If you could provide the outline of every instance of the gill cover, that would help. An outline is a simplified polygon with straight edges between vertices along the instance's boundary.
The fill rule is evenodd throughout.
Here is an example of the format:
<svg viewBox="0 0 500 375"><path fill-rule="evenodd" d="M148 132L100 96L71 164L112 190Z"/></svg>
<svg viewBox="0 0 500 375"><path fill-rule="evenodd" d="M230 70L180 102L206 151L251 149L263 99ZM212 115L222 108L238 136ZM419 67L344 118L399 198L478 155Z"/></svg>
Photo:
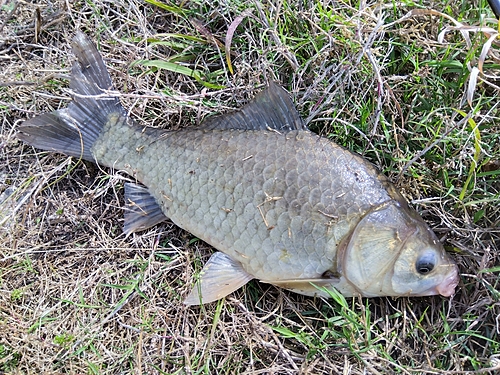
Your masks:
<svg viewBox="0 0 500 375"><path fill-rule="evenodd" d="M438 239L418 215L395 201L390 201L366 215L356 227L342 253L342 272L350 284L363 296L369 297L380 296L428 295L438 294L450 295L458 281L458 277L455 264L449 259Z"/></svg>

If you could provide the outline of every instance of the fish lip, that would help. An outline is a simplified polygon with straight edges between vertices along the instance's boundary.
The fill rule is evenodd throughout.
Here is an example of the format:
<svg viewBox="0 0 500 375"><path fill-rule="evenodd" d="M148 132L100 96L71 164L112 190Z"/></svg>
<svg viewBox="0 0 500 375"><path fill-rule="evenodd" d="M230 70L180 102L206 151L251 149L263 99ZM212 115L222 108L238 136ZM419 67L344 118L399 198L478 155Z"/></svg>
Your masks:
<svg viewBox="0 0 500 375"><path fill-rule="evenodd" d="M436 287L436 291L441 295L445 297L449 297L453 295L455 293L455 289L459 282L458 267L454 265L452 270L448 276Z"/></svg>
<svg viewBox="0 0 500 375"><path fill-rule="evenodd" d="M455 289L459 282L459 277L457 265L453 265L452 269L441 283L436 286L429 289L421 293L419 293L415 296L423 296L440 295L444 297L450 297L455 293Z"/></svg>

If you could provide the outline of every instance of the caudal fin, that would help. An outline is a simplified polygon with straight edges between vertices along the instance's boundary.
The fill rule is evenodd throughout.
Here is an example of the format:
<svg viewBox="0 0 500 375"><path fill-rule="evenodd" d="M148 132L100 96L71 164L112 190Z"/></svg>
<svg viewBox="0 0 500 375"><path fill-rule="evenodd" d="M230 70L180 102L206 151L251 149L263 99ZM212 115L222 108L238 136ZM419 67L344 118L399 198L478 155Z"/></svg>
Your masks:
<svg viewBox="0 0 500 375"><path fill-rule="evenodd" d="M119 113L125 116L125 112L117 98L108 95L103 91L112 89L111 79L102 58L93 42L82 32L77 32L72 43L73 51L77 58L72 67L70 83L73 99L67 108L37 116L23 123L20 127L17 137L23 141L37 148L58 152L92 161L94 160L90 149L108 120L108 115L112 113Z"/></svg>

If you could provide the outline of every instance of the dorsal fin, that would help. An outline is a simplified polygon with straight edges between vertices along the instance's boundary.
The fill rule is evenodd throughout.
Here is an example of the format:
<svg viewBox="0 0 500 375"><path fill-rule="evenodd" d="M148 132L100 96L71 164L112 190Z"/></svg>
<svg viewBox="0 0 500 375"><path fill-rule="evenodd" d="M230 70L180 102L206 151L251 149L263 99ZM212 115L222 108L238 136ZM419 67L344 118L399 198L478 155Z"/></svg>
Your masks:
<svg viewBox="0 0 500 375"><path fill-rule="evenodd" d="M232 129L249 130L275 130L279 132L286 132L296 130L308 130L292 101L289 94L278 84L271 82L268 88L256 95L254 99L239 110L221 115L208 118L203 122L202 127L206 129L213 129L228 130Z"/></svg>

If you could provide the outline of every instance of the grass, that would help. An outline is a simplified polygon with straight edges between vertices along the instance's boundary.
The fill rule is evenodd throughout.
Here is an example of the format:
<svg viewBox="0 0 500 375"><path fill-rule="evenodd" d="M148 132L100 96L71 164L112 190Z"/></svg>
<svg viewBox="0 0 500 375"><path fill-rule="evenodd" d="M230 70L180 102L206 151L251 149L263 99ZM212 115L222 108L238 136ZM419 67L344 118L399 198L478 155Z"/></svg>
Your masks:
<svg viewBox="0 0 500 375"><path fill-rule="evenodd" d="M476 68L488 36L480 32L470 33L470 47L459 30L448 31L443 42L438 41L439 33L454 22L440 15L415 14L403 20L408 11L427 8L437 10L465 24L497 27L485 0L460 3L402 1L397 3L308 1L263 3L244 0L224 2L125 1L121 3L95 0L73 2L41 1L37 6L13 0L0 3L0 248L0 373L27 373L302 374L452 374L470 371L494 374L499 368L500 163L499 73L500 65L498 44L492 44L472 96L468 95L472 68ZM68 105L67 80L72 60L70 38L79 27L97 41L124 104L134 118L146 125L167 128L197 126L204 117L238 108L261 90L268 78L278 81L290 91L298 108L311 129L366 157L386 173L431 226L458 262L462 279L455 297L347 299L333 293L331 300L309 298L253 282L219 302L198 308L181 304L195 275L211 254L210 247L167 222L127 238L122 233L123 184L130 178L88 163L32 149L15 140L17 125L34 115ZM42 16L41 29L36 34L32 20L38 6ZM231 24L235 33L226 41Z"/></svg>

